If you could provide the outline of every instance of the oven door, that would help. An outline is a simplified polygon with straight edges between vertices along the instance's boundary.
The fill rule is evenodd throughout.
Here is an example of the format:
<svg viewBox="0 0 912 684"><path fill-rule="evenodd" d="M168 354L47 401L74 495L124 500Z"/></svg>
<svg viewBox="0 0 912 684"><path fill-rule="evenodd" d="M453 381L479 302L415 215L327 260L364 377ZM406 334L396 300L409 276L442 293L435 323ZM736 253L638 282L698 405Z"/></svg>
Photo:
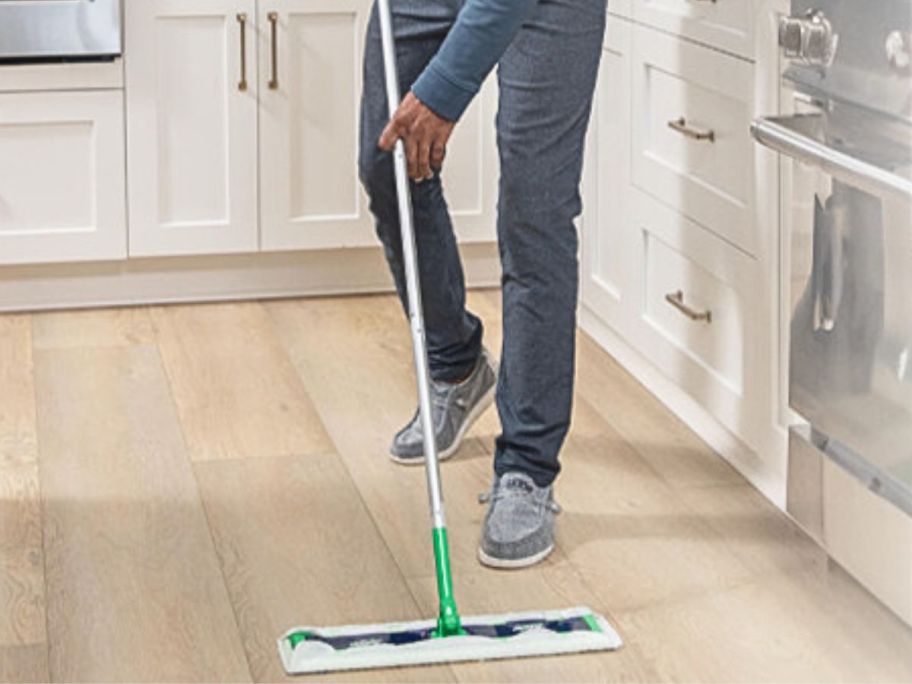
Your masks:
<svg viewBox="0 0 912 684"><path fill-rule="evenodd" d="M121 13L120 0L0 0L0 61L22 62L71 59L111 59L121 54Z"/></svg>
<svg viewBox="0 0 912 684"><path fill-rule="evenodd" d="M755 139L784 155L791 186L783 189L783 217L790 246L790 291L789 398L791 407L811 424L818 446L912 514L912 183L897 165L868 161L858 152L863 146L849 144L837 149L829 140L826 117L821 113L759 119L752 128ZM896 159L908 158L908 151L896 148ZM882 150L866 157L877 159Z"/></svg>

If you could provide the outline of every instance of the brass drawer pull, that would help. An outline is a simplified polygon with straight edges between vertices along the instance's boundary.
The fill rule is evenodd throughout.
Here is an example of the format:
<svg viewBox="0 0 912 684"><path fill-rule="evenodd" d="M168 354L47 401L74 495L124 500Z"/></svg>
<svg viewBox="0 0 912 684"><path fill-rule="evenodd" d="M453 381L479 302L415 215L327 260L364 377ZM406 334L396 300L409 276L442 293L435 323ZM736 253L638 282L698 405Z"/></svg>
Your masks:
<svg viewBox="0 0 912 684"><path fill-rule="evenodd" d="M684 295L683 291L679 290L675 292L667 294L665 298L667 302L693 321L704 321L709 325L712 321L712 312L708 310L701 312L696 311L684 303Z"/></svg>
<svg viewBox="0 0 912 684"><path fill-rule="evenodd" d="M247 60L246 37L247 13L237 13L237 19L240 29L240 69L241 73L240 80L238 84L238 88L241 92L248 90L247 71Z"/></svg>
<svg viewBox="0 0 912 684"><path fill-rule="evenodd" d="M668 122L668 126L672 129L694 140L713 142L715 141L715 132L712 130L702 131L690 127L684 117Z"/></svg>
<svg viewBox="0 0 912 684"><path fill-rule="evenodd" d="M276 90L279 88L278 73L278 13L273 11L268 13L267 17L271 27L271 77L267 87L272 90Z"/></svg>

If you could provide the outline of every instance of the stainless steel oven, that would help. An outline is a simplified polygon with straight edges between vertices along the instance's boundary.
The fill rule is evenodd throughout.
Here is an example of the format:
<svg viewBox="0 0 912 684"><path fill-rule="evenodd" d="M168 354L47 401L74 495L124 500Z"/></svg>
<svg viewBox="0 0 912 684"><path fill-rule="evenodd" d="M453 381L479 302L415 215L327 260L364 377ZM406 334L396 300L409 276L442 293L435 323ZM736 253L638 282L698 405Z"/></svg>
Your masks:
<svg viewBox="0 0 912 684"><path fill-rule="evenodd" d="M67 60L94 60L111 59L120 55L122 50L121 0L0 0L0 62L21 62Z"/></svg>
<svg viewBox="0 0 912 684"><path fill-rule="evenodd" d="M753 135L761 143L781 153L783 161L782 215L788 249L789 383L790 406L810 424L806 434L815 447L861 478L870 487L912 515L912 0L792 0L792 14L780 24L780 42L790 63L784 71L784 115L761 118L753 124Z"/></svg>

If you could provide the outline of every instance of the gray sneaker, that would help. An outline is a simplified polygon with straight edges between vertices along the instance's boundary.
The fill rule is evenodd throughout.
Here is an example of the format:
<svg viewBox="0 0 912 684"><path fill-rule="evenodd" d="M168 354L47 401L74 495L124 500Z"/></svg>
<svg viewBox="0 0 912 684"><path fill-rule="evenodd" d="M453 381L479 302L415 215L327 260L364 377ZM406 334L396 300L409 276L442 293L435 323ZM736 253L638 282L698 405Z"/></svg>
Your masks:
<svg viewBox="0 0 912 684"><path fill-rule="evenodd" d="M487 350L483 350L471 374L458 385L431 381L431 401L438 448L438 459L442 461L450 457L457 451L466 432L493 402L496 385L496 368ZM390 448L390 457L397 463L410 465L423 464L425 459L422 428L419 414L417 410L411 421L396 435Z"/></svg>
<svg viewBox="0 0 912 684"><path fill-rule="evenodd" d="M491 492L480 496L479 503L490 503L484 522L478 556L481 563L494 568L521 568L537 563L549 555L554 547L554 523L556 515L561 509L553 499L553 486L540 487L525 473L511 471L496 479Z"/></svg>

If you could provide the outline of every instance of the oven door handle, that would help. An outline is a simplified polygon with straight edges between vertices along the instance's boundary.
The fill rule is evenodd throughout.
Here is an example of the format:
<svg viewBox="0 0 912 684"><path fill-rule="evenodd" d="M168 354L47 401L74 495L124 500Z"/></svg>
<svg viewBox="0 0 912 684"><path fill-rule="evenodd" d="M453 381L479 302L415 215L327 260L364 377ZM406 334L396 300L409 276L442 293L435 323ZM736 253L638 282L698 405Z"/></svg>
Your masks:
<svg viewBox="0 0 912 684"><path fill-rule="evenodd" d="M751 134L759 142L769 148L799 161L819 168L829 175L874 195L882 196L886 194L897 195L905 199L912 199L912 182L898 175L835 149L801 132L800 122L807 119L807 114L781 117L760 117L751 124Z"/></svg>

